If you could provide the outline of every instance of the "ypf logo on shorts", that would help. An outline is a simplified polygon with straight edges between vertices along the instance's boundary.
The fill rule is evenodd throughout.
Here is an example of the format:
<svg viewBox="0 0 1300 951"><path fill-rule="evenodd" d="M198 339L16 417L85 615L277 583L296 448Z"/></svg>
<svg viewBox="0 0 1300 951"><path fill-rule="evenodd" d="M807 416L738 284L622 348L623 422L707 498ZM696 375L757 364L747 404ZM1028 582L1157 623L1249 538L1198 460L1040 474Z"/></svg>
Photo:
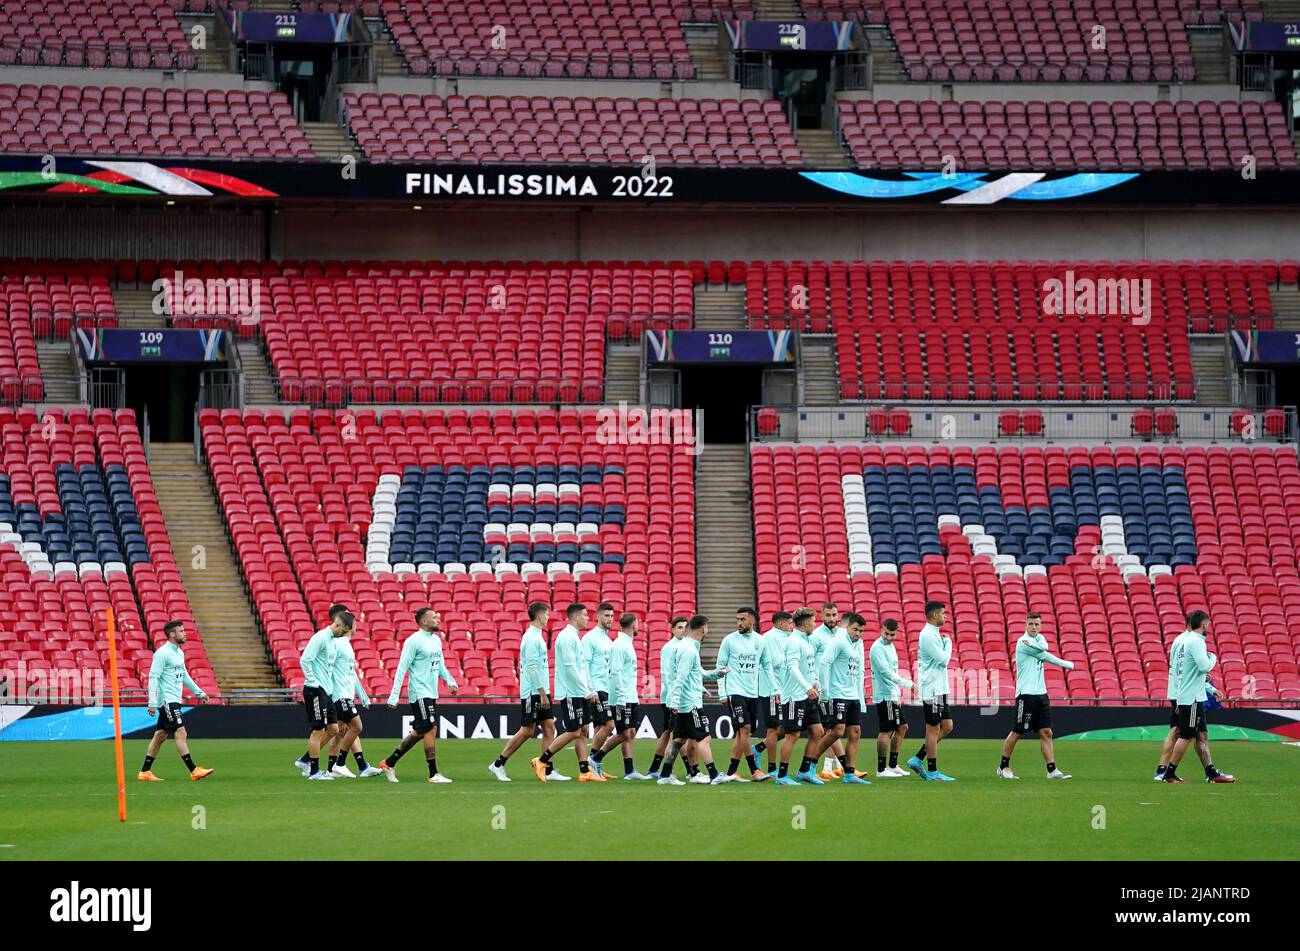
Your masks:
<svg viewBox="0 0 1300 951"><path fill-rule="evenodd" d="M50 920L56 923L100 923L129 922L135 932L149 931L151 927L152 888L83 888L75 879L68 888L56 888L51 893Z"/></svg>

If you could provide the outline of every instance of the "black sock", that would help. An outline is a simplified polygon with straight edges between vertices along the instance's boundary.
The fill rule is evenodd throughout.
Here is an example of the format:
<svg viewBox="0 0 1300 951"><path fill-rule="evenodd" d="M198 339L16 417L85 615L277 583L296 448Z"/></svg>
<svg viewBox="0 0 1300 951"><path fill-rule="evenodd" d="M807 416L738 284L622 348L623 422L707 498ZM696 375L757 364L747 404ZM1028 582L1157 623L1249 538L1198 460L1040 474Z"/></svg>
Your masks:
<svg viewBox="0 0 1300 951"><path fill-rule="evenodd" d="M937 758L929 758L927 764L927 770L930 772L937 772Z"/></svg>
<svg viewBox="0 0 1300 951"><path fill-rule="evenodd" d="M553 763L547 761L546 766L546 775L550 775L554 772L554 768Z"/></svg>
<svg viewBox="0 0 1300 951"><path fill-rule="evenodd" d="M878 763L878 772L883 772L886 768L886 757L884 756L878 755L877 759Z"/></svg>
<svg viewBox="0 0 1300 951"><path fill-rule="evenodd" d="M925 745L921 745L923 746L917 751L916 758L923 761L926 757L927 749Z"/></svg>
<svg viewBox="0 0 1300 951"><path fill-rule="evenodd" d="M688 762L686 766L688 777L692 777L698 774L698 764Z"/></svg>
<svg viewBox="0 0 1300 951"><path fill-rule="evenodd" d="M808 772L814 761L805 755L802 759L799 771L801 773Z"/></svg>
<svg viewBox="0 0 1300 951"><path fill-rule="evenodd" d="M552 757L552 755L549 749L545 750L540 757L540 761L545 764L550 764Z"/></svg>
<svg viewBox="0 0 1300 951"><path fill-rule="evenodd" d="M363 771L369 768L364 757L364 752L358 751L353 753L354 759L359 770Z"/></svg>
<svg viewBox="0 0 1300 951"><path fill-rule="evenodd" d="M506 757L500 754L494 762L494 766L499 768L505 765L506 761Z"/></svg>
<svg viewBox="0 0 1300 951"><path fill-rule="evenodd" d="M1167 767L1165 771L1166 777L1176 775L1176 765L1171 763Z"/></svg>
<svg viewBox="0 0 1300 951"><path fill-rule="evenodd" d="M336 764L336 757L333 753L328 756L328 765L327 770L331 772Z"/></svg>
<svg viewBox="0 0 1300 951"><path fill-rule="evenodd" d="M1207 779L1212 779L1220 772L1211 764L1204 767Z"/></svg>
<svg viewBox="0 0 1300 951"><path fill-rule="evenodd" d="M598 764L601 763L605 754L603 750L597 749L591 755L591 760Z"/></svg>
<svg viewBox="0 0 1300 951"><path fill-rule="evenodd" d="M780 764L779 770L778 777L786 777L788 774L788 763L784 762Z"/></svg>
<svg viewBox="0 0 1300 951"><path fill-rule="evenodd" d="M755 744L753 748L753 752L758 755L765 751L767 748L765 740L762 740Z"/></svg>
<svg viewBox="0 0 1300 951"><path fill-rule="evenodd" d="M1010 761L1010 757L1003 755L1000 762L1000 768L1005 769L1009 768ZM1049 771L1052 769L1049 763Z"/></svg>
<svg viewBox="0 0 1300 951"><path fill-rule="evenodd" d="M579 763L579 768L580 774L585 774L589 772L589 764L587 760L581 760Z"/></svg>
<svg viewBox="0 0 1300 951"><path fill-rule="evenodd" d="M719 774L714 763L711 762L706 764L710 779L717 778Z"/></svg>
<svg viewBox="0 0 1300 951"><path fill-rule="evenodd" d="M758 767L757 758L753 755L746 756L746 763L751 773L755 773L759 771Z"/></svg>
<svg viewBox="0 0 1300 951"><path fill-rule="evenodd" d="M429 776L432 777L437 774L436 757L427 759L427 761Z"/></svg>
<svg viewBox="0 0 1300 951"><path fill-rule="evenodd" d="M319 771L319 762L318 758L309 758L308 762L309 764L309 775L316 775Z"/></svg>
<svg viewBox="0 0 1300 951"><path fill-rule="evenodd" d="M898 755L899 755L897 751L891 751L888 764L890 768L896 768L898 761Z"/></svg>
<svg viewBox="0 0 1300 951"><path fill-rule="evenodd" d="M729 762L727 773L729 775L733 775L737 772L739 764L739 760L732 758Z"/></svg>
<svg viewBox="0 0 1300 951"><path fill-rule="evenodd" d="M1048 773L1054 772L1056 768L1056 764L1054 762L1050 762L1046 764L1046 769Z"/></svg>
<svg viewBox="0 0 1300 951"><path fill-rule="evenodd" d="M394 767L403 754L400 747L395 749L385 760L389 767Z"/></svg>
<svg viewBox="0 0 1300 951"><path fill-rule="evenodd" d="M653 758L648 772L652 775L654 775L658 773L663 761L663 756L656 754Z"/></svg>
<svg viewBox="0 0 1300 951"><path fill-rule="evenodd" d="M182 759L187 768L192 772L196 769L194 762L190 754L187 753L182 755Z"/></svg>
<svg viewBox="0 0 1300 951"><path fill-rule="evenodd" d="M146 755L141 768L141 772L146 772L150 771L156 757Z"/></svg>
<svg viewBox="0 0 1300 951"><path fill-rule="evenodd" d="M1168 767L1167 764L1162 763L1157 765L1156 772L1157 774L1161 774L1167 771Z"/></svg>
<svg viewBox="0 0 1300 951"><path fill-rule="evenodd" d="M624 765L624 775L628 775L635 772L634 759L631 757L623 757Z"/></svg>
<svg viewBox="0 0 1300 951"><path fill-rule="evenodd" d="M309 751L305 751L298 759L297 762L307 766L310 760L310 756Z"/></svg>

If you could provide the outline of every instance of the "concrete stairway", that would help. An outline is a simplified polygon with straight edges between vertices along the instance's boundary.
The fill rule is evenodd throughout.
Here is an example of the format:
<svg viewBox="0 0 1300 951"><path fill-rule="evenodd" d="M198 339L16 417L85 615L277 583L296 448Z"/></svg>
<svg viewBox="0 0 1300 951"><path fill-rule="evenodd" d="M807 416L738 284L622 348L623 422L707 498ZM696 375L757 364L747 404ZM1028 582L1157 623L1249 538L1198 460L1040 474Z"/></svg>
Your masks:
<svg viewBox="0 0 1300 951"><path fill-rule="evenodd" d="M831 129L816 129L807 128L798 130L797 137L800 150L807 164L813 169L844 169L852 167L851 159L842 146L835 131Z"/></svg>
<svg viewBox="0 0 1300 951"><path fill-rule="evenodd" d="M364 21L373 39L373 52L377 75L408 75L410 70L398 49L384 20L378 18L368 19Z"/></svg>
<svg viewBox="0 0 1300 951"><path fill-rule="evenodd" d="M153 301L156 294L150 289L140 289L115 286L112 291L118 318L118 326L125 328L152 329L162 329L166 327L166 316L153 313Z"/></svg>
<svg viewBox="0 0 1300 951"><path fill-rule="evenodd" d="M604 403L612 405L624 402L631 406L641 404L640 384L641 344L619 344L609 343L606 352L605 387Z"/></svg>
<svg viewBox="0 0 1300 951"><path fill-rule="evenodd" d="M747 324L745 313L745 303L746 297L744 288L729 288L700 284L695 287L695 306L694 311L695 329L706 330L731 330L744 329Z"/></svg>
<svg viewBox="0 0 1300 951"><path fill-rule="evenodd" d="M1228 405L1231 392L1224 361L1224 342L1222 337L1217 336L1203 340L1195 339L1191 343L1191 358L1195 377L1196 395L1197 403L1205 405Z"/></svg>
<svg viewBox="0 0 1300 951"><path fill-rule="evenodd" d="M221 689L266 689L282 686L257 625L205 468L195 460L192 443L155 443L151 445L149 462L157 497L195 619Z"/></svg>
<svg viewBox="0 0 1300 951"><path fill-rule="evenodd" d="M887 27L880 25L864 26L862 32L869 42L872 55L873 83L904 83L910 81L908 77L895 43Z"/></svg>
<svg viewBox="0 0 1300 951"><path fill-rule="evenodd" d="M244 395L245 403L251 405L274 404L278 401L273 372L258 342L239 340L238 346L244 383Z"/></svg>
<svg viewBox="0 0 1300 951"><path fill-rule="evenodd" d="M327 161L336 162L344 155L356 155L357 151L351 141L336 121L323 121L309 122L305 121L301 124L313 152L320 158Z"/></svg>
<svg viewBox="0 0 1300 951"><path fill-rule="evenodd" d="M1270 292L1274 313L1274 329L1300 330L1300 288L1291 285L1290 287L1274 287Z"/></svg>
<svg viewBox="0 0 1300 951"><path fill-rule="evenodd" d="M754 19L761 21L792 20L802 19L802 14L798 4L789 0L754 0L753 5L755 13Z"/></svg>
<svg viewBox="0 0 1300 951"><path fill-rule="evenodd" d="M1262 0L1261 6L1263 15L1262 20L1270 22L1293 22L1300 21L1300 0Z"/></svg>
<svg viewBox="0 0 1300 951"><path fill-rule="evenodd" d="M232 72L227 51L217 49L215 26L215 18L211 15L198 15L183 13L178 16L181 29L196 56L196 69L200 72ZM205 37L205 49L193 49L194 26L202 27Z"/></svg>
<svg viewBox="0 0 1300 951"><path fill-rule="evenodd" d="M720 28L711 24L710 26L687 26L683 28L695 70L695 78L699 80L714 81L730 81L732 77L728 64L719 47L718 33Z"/></svg>
<svg viewBox="0 0 1300 951"><path fill-rule="evenodd" d="M801 404L814 406L837 405L840 401L840 393L834 336L828 335L805 336L799 340L802 355L800 377L801 387Z"/></svg>
<svg viewBox="0 0 1300 951"><path fill-rule="evenodd" d="M703 656L712 659L723 636L734 629L734 613L741 606L756 606L751 489L747 446L707 444L696 462L696 518L697 610L711 618L710 633L703 646Z"/></svg>
<svg viewBox="0 0 1300 951"><path fill-rule="evenodd" d="M1195 67L1195 78L1198 83L1226 83L1230 81L1230 69L1221 26L1189 26L1187 30Z"/></svg>
<svg viewBox="0 0 1300 951"><path fill-rule="evenodd" d="M67 340L56 342L37 342L37 355L45 390L45 397L43 402L57 404L76 403L80 401L80 392L78 376L70 349L70 344Z"/></svg>

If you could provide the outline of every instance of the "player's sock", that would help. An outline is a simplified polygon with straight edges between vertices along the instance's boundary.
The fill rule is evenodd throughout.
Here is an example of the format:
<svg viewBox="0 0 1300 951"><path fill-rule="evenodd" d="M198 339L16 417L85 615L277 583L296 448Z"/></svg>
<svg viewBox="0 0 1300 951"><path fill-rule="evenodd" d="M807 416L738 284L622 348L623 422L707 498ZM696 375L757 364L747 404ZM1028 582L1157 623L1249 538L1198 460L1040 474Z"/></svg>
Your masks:
<svg viewBox="0 0 1300 951"><path fill-rule="evenodd" d="M1010 757L1003 755L1000 762L1000 769L1005 769L1009 768L1010 761ZM1051 772L1051 766L1049 763L1048 771Z"/></svg>
<svg viewBox="0 0 1300 951"><path fill-rule="evenodd" d="M1162 775L1166 772L1168 768L1167 764L1159 764L1156 768L1156 775Z"/></svg>
<svg viewBox="0 0 1300 951"><path fill-rule="evenodd" d="M739 759L732 758L729 762L727 773L729 775L733 775L737 772L739 765Z"/></svg>
<svg viewBox="0 0 1300 951"><path fill-rule="evenodd" d="M877 759L878 763L878 767L877 772L883 772L886 768L886 757L878 755Z"/></svg>
<svg viewBox="0 0 1300 951"><path fill-rule="evenodd" d="M499 768L505 765L507 761L505 755L498 755L493 765Z"/></svg>
<svg viewBox="0 0 1300 951"><path fill-rule="evenodd" d="M698 772L698 764L688 762L686 765L688 776L695 776Z"/></svg>
<svg viewBox="0 0 1300 951"><path fill-rule="evenodd" d="M916 759L924 759L926 755L927 750L926 745L923 744L916 754Z"/></svg>
<svg viewBox="0 0 1300 951"><path fill-rule="evenodd" d="M891 751L889 758L889 764L888 764L890 768L897 768L898 758L899 755L897 751Z"/></svg>
<svg viewBox="0 0 1300 951"><path fill-rule="evenodd" d="M755 744L753 748L755 754L758 755L764 752L767 748L765 739Z"/></svg>
<svg viewBox="0 0 1300 951"><path fill-rule="evenodd" d="M768 773L774 773L777 771L778 767L777 763L775 759L769 759L768 764Z"/></svg>
<svg viewBox="0 0 1300 951"><path fill-rule="evenodd" d="M190 754L186 753L181 757L185 765L189 771L193 772L196 768L195 764Z"/></svg>
<svg viewBox="0 0 1300 951"><path fill-rule="evenodd" d="M624 764L624 775L628 775L635 771L634 760L632 757L625 757L623 758Z"/></svg>
<svg viewBox="0 0 1300 951"><path fill-rule="evenodd" d="M581 774L585 774L589 772L589 762L586 760L580 760L579 763L579 770Z"/></svg>
<svg viewBox="0 0 1300 951"><path fill-rule="evenodd" d="M779 770L778 777L786 777L788 774L788 763L784 762L780 764Z"/></svg>
<svg viewBox="0 0 1300 951"><path fill-rule="evenodd" d="M1219 771L1211 764L1204 766L1206 778L1208 779L1212 779L1219 774Z"/></svg>
<svg viewBox="0 0 1300 951"><path fill-rule="evenodd" d="M1176 776L1176 764L1169 764L1164 771L1165 777Z"/></svg>
<svg viewBox="0 0 1300 951"><path fill-rule="evenodd" d="M544 763L549 765L552 759L552 755L549 748L543 752L540 758L540 762Z"/></svg>
<svg viewBox="0 0 1300 951"><path fill-rule="evenodd" d="M554 768L553 763L547 761L546 766L546 774L549 775L554 772Z"/></svg>
<svg viewBox="0 0 1300 951"><path fill-rule="evenodd" d="M437 774L436 757L427 759L427 764L430 778Z"/></svg>
<svg viewBox="0 0 1300 951"><path fill-rule="evenodd" d="M654 775L658 773L663 762L663 756L657 754L652 758L652 762L649 769L649 774Z"/></svg>
<svg viewBox="0 0 1300 951"><path fill-rule="evenodd" d="M364 757L364 752L358 751L353 753L354 759L359 770L363 771L367 769L368 765Z"/></svg>
<svg viewBox="0 0 1300 951"><path fill-rule="evenodd" d="M309 758L308 762L309 766L309 775L316 775L319 771L319 758Z"/></svg>
<svg viewBox="0 0 1300 951"><path fill-rule="evenodd" d="M299 758L297 761L298 762L306 766L310 761L310 756L309 751L305 751Z"/></svg>
<svg viewBox="0 0 1300 951"><path fill-rule="evenodd" d="M714 763L710 762L706 764L710 779L716 779L719 774Z"/></svg>
<svg viewBox="0 0 1300 951"><path fill-rule="evenodd" d="M799 772L808 772L814 761L805 755L801 761Z"/></svg>
<svg viewBox="0 0 1300 951"><path fill-rule="evenodd" d="M1046 765L1046 769L1049 774L1056 770L1056 764L1053 762L1048 762Z"/></svg>
<svg viewBox="0 0 1300 951"><path fill-rule="evenodd" d="M746 757L746 763L751 773L759 772L757 758L752 755Z"/></svg>
<svg viewBox="0 0 1300 951"><path fill-rule="evenodd" d="M146 755L141 768L141 772L149 772L155 760L155 757Z"/></svg>
<svg viewBox="0 0 1300 951"><path fill-rule="evenodd" d="M337 757L333 754L328 755L328 764L327 771L332 771L336 763Z"/></svg>
<svg viewBox="0 0 1300 951"><path fill-rule="evenodd" d="M937 758L931 757L933 758L928 758L927 764L927 768L929 772L937 772Z"/></svg>

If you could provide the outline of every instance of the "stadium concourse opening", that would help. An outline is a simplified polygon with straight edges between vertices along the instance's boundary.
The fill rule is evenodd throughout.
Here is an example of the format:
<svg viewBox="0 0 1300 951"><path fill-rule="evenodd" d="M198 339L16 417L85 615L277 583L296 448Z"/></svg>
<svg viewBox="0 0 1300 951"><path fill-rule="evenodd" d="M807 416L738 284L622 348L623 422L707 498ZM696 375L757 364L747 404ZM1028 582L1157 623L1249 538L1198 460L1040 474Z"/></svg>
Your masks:
<svg viewBox="0 0 1300 951"><path fill-rule="evenodd" d="M124 370L124 405L134 411L139 426L144 427L144 419L148 419L151 439L163 442L184 442L194 440L194 409L199 397L200 377L204 364L188 363L171 363L147 367L135 366Z"/></svg>
<svg viewBox="0 0 1300 951"><path fill-rule="evenodd" d="M680 378L680 407L695 412L703 424L703 442L708 443L734 444L747 442L747 416L749 407L762 404L764 367L760 365L684 365L679 368Z"/></svg>

